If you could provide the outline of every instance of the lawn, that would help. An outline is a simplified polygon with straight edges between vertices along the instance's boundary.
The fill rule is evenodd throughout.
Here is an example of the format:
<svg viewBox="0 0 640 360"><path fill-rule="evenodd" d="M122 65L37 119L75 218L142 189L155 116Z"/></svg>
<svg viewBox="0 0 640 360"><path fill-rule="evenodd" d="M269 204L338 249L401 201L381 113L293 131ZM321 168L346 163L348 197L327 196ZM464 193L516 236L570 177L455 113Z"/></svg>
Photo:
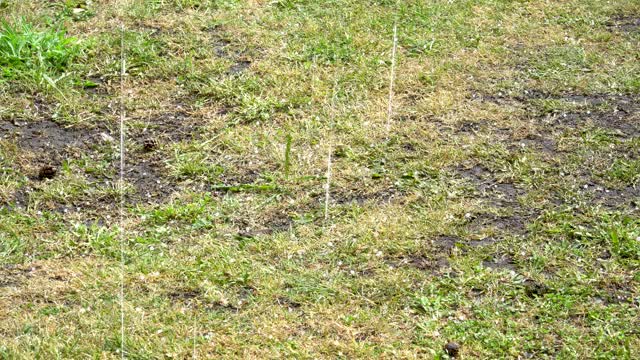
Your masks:
<svg viewBox="0 0 640 360"><path fill-rule="evenodd" d="M636 0L402 0L0 0L0 359L187 359L191 358L308 359L528 359L632 359L640 357L640 3Z"/></svg>

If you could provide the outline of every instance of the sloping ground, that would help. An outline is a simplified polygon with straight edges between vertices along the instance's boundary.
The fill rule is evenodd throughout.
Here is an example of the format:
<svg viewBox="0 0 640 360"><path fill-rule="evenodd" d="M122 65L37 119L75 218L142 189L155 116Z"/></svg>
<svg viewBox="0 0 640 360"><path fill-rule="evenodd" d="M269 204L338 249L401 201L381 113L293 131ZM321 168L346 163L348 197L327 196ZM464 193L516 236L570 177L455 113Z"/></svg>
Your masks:
<svg viewBox="0 0 640 360"><path fill-rule="evenodd" d="M0 358L119 358L121 349L120 284L124 285L125 350L127 358L497 358L635 358L640 356L640 138L640 5L635 1L373 1L216 1L212 0L27 2L0 0L2 26L0 41L0 267ZM119 114L121 98L125 101L126 123L124 245L118 233ZM398 27L392 119L387 119L394 22ZM125 45L127 75L120 86L121 39ZM121 270L121 244L125 253L124 274ZM19 54L12 52L19 43L27 44Z"/></svg>

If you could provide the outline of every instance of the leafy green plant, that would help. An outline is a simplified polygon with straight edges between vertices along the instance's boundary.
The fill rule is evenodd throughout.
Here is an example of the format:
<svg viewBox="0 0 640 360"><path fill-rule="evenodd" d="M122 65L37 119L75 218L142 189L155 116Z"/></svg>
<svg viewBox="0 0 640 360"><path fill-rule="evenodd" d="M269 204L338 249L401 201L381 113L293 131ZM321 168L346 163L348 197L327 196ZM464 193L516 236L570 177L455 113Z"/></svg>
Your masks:
<svg viewBox="0 0 640 360"><path fill-rule="evenodd" d="M30 79L40 84L48 84L55 88L57 82L68 75L66 72L73 61L80 54L81 50L77 39L66 35L65 29L59 28L51 28L42 30L22 20L11 23L4 21L0 22L0 65L3 69L0 73L0 79Z"/></svg>
<svg viewBox="0 0 640 360"><path fill-rule="evenodd" d="M609 179L616 180L628 185L634 185L640 178L640 161L634 160L616 159L606 173L606 175Z"/></svg>

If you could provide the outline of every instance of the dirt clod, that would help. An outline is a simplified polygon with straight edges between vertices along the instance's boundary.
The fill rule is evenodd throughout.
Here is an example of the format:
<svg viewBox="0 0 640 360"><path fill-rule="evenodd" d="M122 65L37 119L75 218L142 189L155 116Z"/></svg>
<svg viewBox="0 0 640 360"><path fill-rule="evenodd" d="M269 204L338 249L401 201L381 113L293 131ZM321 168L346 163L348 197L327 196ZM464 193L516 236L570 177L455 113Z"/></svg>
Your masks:
<svg viewBox="0 0 640 360"><path fill-rule="evenodd" d="M167 296L174 301L186 301L198 298L201 296L201 291L198 289L181 288L168 293Z"/></svg>
<svg viewBox="0 0 640 360"><path fill-rule="evenodd" d="M525 293L527 296L532 297L540 297L546 294L551 292L551 291L546 285L542 284L539 283L532 280L526 280L524 283Z"/></svg>
<svg viewBox="0 0 640 360"><path fill-rule="evenodd" d="M143 142L143 149L145 152L149 152L154 151L158 144L156 139L148 138L150 139L145 139Z"/></svg>
<svg viewBox="0 0 640 360"><path fill-rule="evenodd" d="M460 350L461 346L458 343L454 342L449 342L445 345L444 349L447 355L453 358L457 358L459 355Z"/></svg>
<svg viewBox="0 0 640 360"><path fill-rule="evenodd" d="M54 167L50 165L46 165L42 167L41 167L38 174L38 179L40 180L51 179L55 177L57 173L57 169Z"/></svg>
<svg viewBox="0 0 640 360"><path fill-rule="evenodd" d="M610 30L615 30L623 32L632 32L640 30L640 18L631 16L618 16L614 18L607 25Z"/></svg>

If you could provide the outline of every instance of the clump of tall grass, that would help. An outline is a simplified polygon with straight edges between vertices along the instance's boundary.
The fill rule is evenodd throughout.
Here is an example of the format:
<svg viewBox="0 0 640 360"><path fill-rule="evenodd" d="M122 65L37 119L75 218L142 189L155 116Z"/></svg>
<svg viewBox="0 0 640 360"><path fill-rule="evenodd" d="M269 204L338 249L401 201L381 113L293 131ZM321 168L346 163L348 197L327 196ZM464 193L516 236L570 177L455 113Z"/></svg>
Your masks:
<svg viewBox="0 0 640 360"><path fill-rule="evenodd" d="M73 37L68 37L65 30L61 27L39 28L21 19L20 19L12 23L5 21L0 21L0 80L31 80L40 85L50 85L55 88L58 81L68 76L69 67L82 51L77 39Z"/></svg>

